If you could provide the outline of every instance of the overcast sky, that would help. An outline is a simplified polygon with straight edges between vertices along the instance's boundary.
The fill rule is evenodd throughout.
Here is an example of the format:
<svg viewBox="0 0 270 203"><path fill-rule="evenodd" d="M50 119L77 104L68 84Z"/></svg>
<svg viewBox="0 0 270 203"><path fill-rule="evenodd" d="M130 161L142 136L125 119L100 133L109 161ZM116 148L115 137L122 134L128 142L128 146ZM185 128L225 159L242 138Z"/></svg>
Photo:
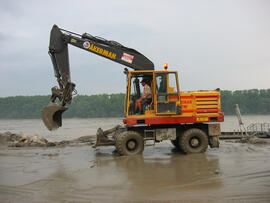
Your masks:
<svg viewBox="0 0 270 203"><path fill-rule="evenodd" d="M159 0L144 0L128 1L116 0L112 1L82 0L41 1L35 0L0 0L0 97L19 95L48 95L52 86L57 85L48 53L49 36L51 27L55 24L62 28L79 33L85 32L111 40L117 41L124 45L137 50L153 61L156 69L163 69L163 64L168 62L170 70L178 70L181 89L185 91L212 89L218 88L230 90L259 88L263 89L270 88L270 0L264 0ZM125 92L125 77L123 73L124 66L77 48L70 46L71 77L79 94L92 94Z"/></svg>

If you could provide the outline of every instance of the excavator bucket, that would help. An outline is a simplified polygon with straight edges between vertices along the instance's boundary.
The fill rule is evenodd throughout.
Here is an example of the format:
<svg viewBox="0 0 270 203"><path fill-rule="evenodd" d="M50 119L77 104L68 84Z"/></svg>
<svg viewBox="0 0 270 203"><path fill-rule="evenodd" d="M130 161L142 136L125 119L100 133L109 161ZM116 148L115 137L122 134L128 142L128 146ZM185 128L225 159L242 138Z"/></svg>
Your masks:
<svg viewBox="0 0 270 203"><path fill-rule="evenodd" d="M60 104L50 103L49 105L43 108L42 113L42 119L44 124L47 128L47 129L51 131L56 129L62 126L62 113L68 109L67 107L59 105Z"/></svg>

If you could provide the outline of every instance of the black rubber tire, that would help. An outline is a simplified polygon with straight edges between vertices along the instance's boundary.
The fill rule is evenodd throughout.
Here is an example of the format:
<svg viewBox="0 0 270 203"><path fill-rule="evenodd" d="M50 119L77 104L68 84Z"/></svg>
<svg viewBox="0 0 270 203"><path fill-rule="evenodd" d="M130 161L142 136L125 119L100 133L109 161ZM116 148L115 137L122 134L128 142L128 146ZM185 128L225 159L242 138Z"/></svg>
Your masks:
<svg viewBox="0 0 270 203"><path fill-rule="evenodd" d="M127 156L131 155L135 155L140 154L143 152L144 148L144 141L142 136L138 133L134 131L126 131L116 136L116 141L115 145L116 149L120 155L127 155ZM130 147L129 144L133 147L132 148L128 148Z"/></svg>
<svg viewBox="0 0 270 203"><path fill-rule="evenodd" d="M179 139L179 144L181 151L187 154L198 153L200 153L205 152L208 146L208 137L205 132L197 128L192 128L187 130L186 130ZM196 146L192 146L192 145L192 141L194 141L193 143L196 142L193 145L197 145Z"/></svg>

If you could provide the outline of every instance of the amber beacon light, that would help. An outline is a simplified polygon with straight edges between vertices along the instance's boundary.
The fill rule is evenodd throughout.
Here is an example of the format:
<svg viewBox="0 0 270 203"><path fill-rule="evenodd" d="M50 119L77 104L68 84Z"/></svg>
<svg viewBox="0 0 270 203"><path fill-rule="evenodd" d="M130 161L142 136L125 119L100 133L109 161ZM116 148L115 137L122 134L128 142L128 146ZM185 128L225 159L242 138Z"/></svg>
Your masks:
<svg viewBox="0 0 270 203"><path fill-rule="evenodd" d="M164 63L164 69L167 70L168 68L168 63Z"/></svg>

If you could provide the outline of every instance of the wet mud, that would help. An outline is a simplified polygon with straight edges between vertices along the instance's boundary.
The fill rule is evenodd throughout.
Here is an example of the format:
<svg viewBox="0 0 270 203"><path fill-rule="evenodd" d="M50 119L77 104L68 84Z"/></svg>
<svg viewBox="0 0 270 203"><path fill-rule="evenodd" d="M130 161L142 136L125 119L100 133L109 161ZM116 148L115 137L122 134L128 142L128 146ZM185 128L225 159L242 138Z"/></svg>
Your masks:
<svg viewBox="0 0 270 203"><path fill-rule="evenodd" d="M153 147L146 147L143 155L126 157L117 155L114 151L114 147L103 147L95 149L87 145L77 145L62 147L57 146L51 147L0 147L0 202L57 202L61 201L74 202L175 202L184 201L188 202L270 202L270 145L264 144L235 143L222 141L219 149L208 149L206 153L202 154L184 155L175 150L169 142L164 142Z"/></svg>
<svg viewBox="0 0 270 203"><path fill-rule="evenodd" d="M10 147L54 147L56 146L61 147L75 145L80 145L84 144L93 145L95 140L95 136L82 136L76 139L71 140L55 141L50 140L38 135L30 136L32 135L14 133L8 132L3 132L5 133L0 133L0 146L5 147L3 146Z"/></svg>

